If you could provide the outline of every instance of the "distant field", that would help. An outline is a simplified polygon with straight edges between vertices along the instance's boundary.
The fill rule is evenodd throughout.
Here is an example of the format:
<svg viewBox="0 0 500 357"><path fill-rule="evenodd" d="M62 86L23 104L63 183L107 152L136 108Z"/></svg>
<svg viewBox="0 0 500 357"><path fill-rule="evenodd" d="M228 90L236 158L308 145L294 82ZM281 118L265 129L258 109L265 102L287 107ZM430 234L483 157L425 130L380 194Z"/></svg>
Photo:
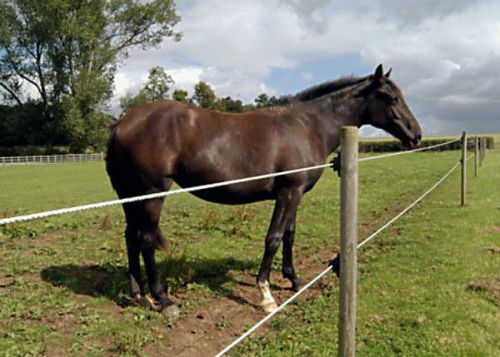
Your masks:
<svg viewBox="0 0 500 357"><path fill-rule="evenodd" d="M127 304L128 288L126 250L123 238L124 222L120 207L116 207L0 227L0 351L7 355L138 355L207 356L214 354L264 315L255 305L260 299L253 284L263 251L263 242L272 209L271 202L235 207L209 204L188 195L176 195L169 198L163 212L162 228L169 244L168 253L160 252L157 257L162 273L170 284L170 296L181 305L182 315L179 321L172 321L160 314ZM413 211L360 253L357 354L361 356L496 355L499 350L498 330L500 218L500 150L489 151L478 178L469 177L469 200L466 208L459 207L459 172L455 172L443 185ZM0 215L15 215L116 198L108 183L103 162L44 166L0 167ZM231 355L252 356L336 356L338 290L336 277L328 276L301 300L286 310L268 326L237 349ZM365 236L410 203L445 173L458 158L456 151L415 154L362 163L360 169L360 234ZM310 278L327 265L338 245L339 179L328 170L313 191L305 196L299 212L295 256L297 268L304 278ZM279 274L281 258L279 253L273 267L273 293L280 303L293 294Z"/></svg>

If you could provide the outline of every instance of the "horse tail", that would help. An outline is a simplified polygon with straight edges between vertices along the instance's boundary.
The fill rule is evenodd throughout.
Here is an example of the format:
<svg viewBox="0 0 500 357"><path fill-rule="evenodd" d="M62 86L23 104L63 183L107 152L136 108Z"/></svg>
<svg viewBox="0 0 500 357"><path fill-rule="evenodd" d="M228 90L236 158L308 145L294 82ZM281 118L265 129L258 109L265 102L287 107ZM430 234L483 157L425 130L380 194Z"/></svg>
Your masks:
<svg viewBox="0 0 500 357"><path fill-rule="evenodd" d="M135 170L130 169L130 162L122 150L116 133L118 125L118 121L110 125L110 134L107 145L107 150L105 159L107 172L112 186L120 198L131 197L129 196L144 194L141 190L144 186L142 179L136 174ZM123 205L128 225L131 217L135 224L133 225L137 231L137 233L142 245L144 243L145 235L141 228L137 228L137 224L147 221L149 217L145 206L145 202L141 202L127 203ZM146 239L151 244L157 249L165 250L166 246L166 242L160 231L148 235Z"/></svg>
<svg viewBox="0 0 500 357"><path fill-rule="evenodd" d="M110 126L110 135L108 139L106 157L105 156L106 169L111 182L112 187L116 191L118 191L118 177L120 177L118 170L119 165L118 162L118 158L116 154L116 149L115 140L117 127L119 122L115 120Z"/></svg>

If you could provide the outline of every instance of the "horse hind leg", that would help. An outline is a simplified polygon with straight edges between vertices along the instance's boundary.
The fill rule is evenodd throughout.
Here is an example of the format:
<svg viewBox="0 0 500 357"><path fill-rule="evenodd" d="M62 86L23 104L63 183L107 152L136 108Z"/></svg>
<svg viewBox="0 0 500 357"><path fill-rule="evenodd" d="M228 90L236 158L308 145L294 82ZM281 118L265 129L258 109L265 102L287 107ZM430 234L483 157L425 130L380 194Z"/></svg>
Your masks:
<svg viewBox="0 0 500 357"><path fill-rule="evenodd" d="M295 212L289 226L285 232L283 236L283 250L282 269L282 273L283 277L289 279L292 284L292 289L297 292L305 283L296 275L295 270L293 264L293 248L295 233L296 212Z"/></svg>
<svg viewBox="0 0 500 357"><path fill-rule="evenodd" d="M180 311L176 304L169 299L166 294L167 286L165 286L161 283L156 266L155 257L155 248L156 250L155 242L164 241L160 228L158 224L150 230L144 232L144 246L142 250L142 254L144 262L149 285L149 288L151 295L155 301L153 301L159 305L158 310L170 316L179 317Z"/></svg>
<svg viewBox="0 0 500 357"><path fill-rule="evenodd" d="M179 308L167 297L166 292L167 287L163 285L160 280L155 261L155 253L156 249L164 249L165 243L159 224L163 202L163 198L148 200L143 202L143 211L140 217L140 230L142 238L142 247L141 251L148 281L149 290L155 304L159 305L158 309L171 316L179 316ZM162 187L162 190L168 190L172 184L172 180L167 180Z"/></svg>
<svg viewBox="0 0 500 357"><path fill-rule="evenodd" d="M140 257L139 257L141 249L140 235L139 230L132 225L127 223L127 227L125 231L125 236L127 249L129 270L130 288L130 293L133 300L137 303L141 304L142 300L144 296L144 290L140 270Z"/></svg>
<svg viewBox="0 0 500 357"><path fill-rule="evenodd" d="M124 209L127 223L126 236L129 265L130 287L132 298L141 305L145 305L158 310L163 310L172 315L178 315L178 308L166 297L165 288L161 283L157 272L156 263L154 257L155 250L164 248L165 242L159 227L159 222L164 198L158 198L149 200L125 204ZM123 197L168 190L172 184L172 180L168 179L163 181L161 186L153 189L142 189L138 193L138 187L145 187L138 181L133 193L129 193ZM140 274L140 254L142 253L144 263L151 297L145 294Z"/></svg>

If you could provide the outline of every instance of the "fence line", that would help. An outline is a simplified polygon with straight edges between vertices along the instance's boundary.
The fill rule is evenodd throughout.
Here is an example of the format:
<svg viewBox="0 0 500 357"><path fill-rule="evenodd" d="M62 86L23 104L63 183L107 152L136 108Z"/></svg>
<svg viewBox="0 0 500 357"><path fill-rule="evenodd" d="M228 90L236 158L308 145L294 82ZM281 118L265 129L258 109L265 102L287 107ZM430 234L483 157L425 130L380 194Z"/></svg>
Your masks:
<svg viewBox="0 0 500 357"><path fill-rule="evenodd" d="M87 154L75 154L53 155L45 155L23 156L0 156L0 166L7 165L27 165L44 164L67 163L85 162L94 161L100 161L104 160L105 155L102 151L101 153Z"/></svg>
<svg viewBox="0 0 500 357"><path fill-rule="evenodd" d="M277 313L283 309L293 301L311 286L319 280L330 271L333 269L331 265L320 273L302 288L288 299L275 310L267 315L238 338L216 355L216 357L220 357L231 350L270 319ZM461 162L459 161L454 164L450 170L426 191L406 208L394 217L375 232L357 245L358 250L359 249L371 240L413 208L434 190L457 169ZM468 159L470 159L471 155Z"/></svg>

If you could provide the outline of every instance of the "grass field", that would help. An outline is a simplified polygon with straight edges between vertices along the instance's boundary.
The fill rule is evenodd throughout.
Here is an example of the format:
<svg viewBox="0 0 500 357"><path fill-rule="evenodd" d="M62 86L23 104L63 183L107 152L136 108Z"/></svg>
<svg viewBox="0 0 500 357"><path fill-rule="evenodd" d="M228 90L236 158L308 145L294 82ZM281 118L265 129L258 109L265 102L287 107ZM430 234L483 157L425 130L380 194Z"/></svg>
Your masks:
<svg viewBox="0 0 500 357"><path fill-rule="evenodd" d="M263 250L263 240L272 209L270 202L238 207L212 205L187 195L177 195L169 198L163 212L162 227L169 245L168 252L157 254L161 270L170 285L169 295L181 305L182 317L176 322L160 314L127 304L128 288L125 245L122 236L124 221L119 206L3 227L0 231L0 348L6 355L143 355L205 356L214 354L264 315L256 306L258 294L253 284ZM357 354L363 356L400 355L466 355L491 356L500 352L498 309L500 289L499 265L500 227L500 151L490 151L477 179L473 177L472 159L469 163L469 194L467 208L459 207L459 176L458 171L413 211L359 253L359 270ZM115 198L107 179L102 162L46 166L0 167L0 215L15 215ZM338 301L337 278L329 276L260 332L234 351L232 355L279 356L336 356ZM362 163L360 175L360 233L365 236L410 203L446 172L458 158L458 152L415 154ZM317 187L304 198L299 214L295 253L298 270L306 279L323 269L333 256L338 242L338 178L331 172L325 172ZM280 278L280 259L278 255L274 262L273 293L280 302L290 296L289 283Z"/></svg>

